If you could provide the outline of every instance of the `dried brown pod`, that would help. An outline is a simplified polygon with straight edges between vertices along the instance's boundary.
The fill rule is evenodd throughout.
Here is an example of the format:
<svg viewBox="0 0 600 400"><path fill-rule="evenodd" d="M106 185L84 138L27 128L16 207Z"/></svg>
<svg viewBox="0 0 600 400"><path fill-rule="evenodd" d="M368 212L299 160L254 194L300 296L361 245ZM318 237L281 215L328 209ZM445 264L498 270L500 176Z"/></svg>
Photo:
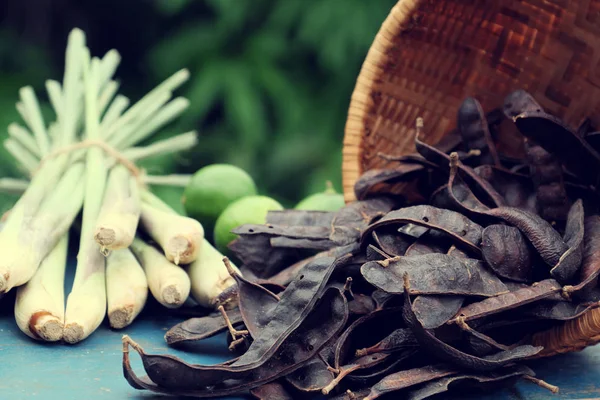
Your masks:
<svg viewBox="0 0 600 400"><path fill-rule="evenodd" d="M535 283L531 286L522 288L512 292L489 298L468 305L464 307L458 312L457 317L449 322L456 322L459 317L462 321L467 321L480 318L523 306L549 297L555 293L559 293L562 289L561 285L553 279L549 279Z"/></svg>
<svg viewBox="0 0 600 400"><path fill-rule="evenodd" d="M422 326L414 313L410 296L410 279L407 272L404 276L404 296L405 300L403 308L403 317L408 327L412 329L416 339L420 344L423 351L438 359L445 361L456 367L474 370L486 371L496 369L513 362L531 357L539 353L544 348L527 345L520 346L485 357L478 357L465 353L450 345L444 342Z"/></svg>
<svg viewBox="0 0 600 400"><path fill-rule="evenodd" d="M483 230L481 246L483 259L498 276L508 279L520 282L527 282L531 279L533 263L533 258L532 249L518 229L510 226L497 224L488 226Z"/></svg>
<svg viewBox="0 0 600 400"><path fill-rule="evenodd" d="M405 256L381 261L365 263L361 268L361 273L366 280L374 286L387 292L399 294L403 292L403 275L408 272L414 277L413 284L409 290L411 294L434 294L476 296L482 296L486 297L495 296L508 292L507 287L496 277L486 269L481 261L470 259L464 260L444 254L427 254L416 256Z"/></svg>

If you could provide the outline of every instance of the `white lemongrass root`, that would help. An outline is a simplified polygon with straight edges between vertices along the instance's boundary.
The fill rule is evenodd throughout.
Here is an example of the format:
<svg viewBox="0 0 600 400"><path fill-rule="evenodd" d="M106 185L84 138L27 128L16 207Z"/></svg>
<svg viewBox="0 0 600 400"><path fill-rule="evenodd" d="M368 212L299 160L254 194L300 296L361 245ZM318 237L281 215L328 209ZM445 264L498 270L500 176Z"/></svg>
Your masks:
<svg viewBox="0 0 600 400"><path fill-rule="evenodd" d="M213 308L217 308L216 300L219 295L226 289L235 284L234 280L223 261L225 257L206 240L203 240L200 256L189 266L188 271L191 282L191 293L194 299L201 305L205 307ZM242 274L237 267L230 263L231 270L240 275Z"/></svg>
<svg viewBox="0 0 600 400"><path fill-rule="evenodd" d="M14 310L16 323L20 330L28 336L36 340L55 341L62 340L64 320L64 279L67 259L68 241L68 234L65 234L51 252L43 261L37 271L28 283L17 288L15 305Z"/></svg>
<svg viewBox="0 0 600 400"><path fill-rule="evenodd" d="M106 297L105 268L105 258L97 248L93 239L89 239L86 244L82 244L79 252L75 279L72 289L68 296L65 317L65 325L63 333L63 341L72 344L82 341L95 331L100 325L105 317L107 304Z"/></svg>
<svg viewBox="0 0 600 400"><path fill-rule="evenodd" d="M230 275L223 261L224 256L205 239L203 239L199 256L188 268L187 270L191 283L191 293L194 300L204 307L215 308L218 297L224 290L235 284L235 280ZM143 202L151 206L156 209L172 215L178 214L159 198L145 189L142 193ZM231 264L233 270L242 275L238 268L235 265Z"/></svg>
<svg viewBox="0 0 600 400"><path fill-rule="evenodd" d="M188 274L181 268L168 261L157 249L138 238L136 238L132 244L131 249L136 256L145 272L149 289L153 296L159 303L168 308L177 308L183 305L189 296L191 283Z"/></svg>
<svg viewBox="0 0 600 400"><path fill-rule="evenodd" d="M137 181L124 166L119 164L112 168L109 175L103 202L94 233L94 238L101 247L103 249L115 250L129 247L133 241L140 217L141 207L141 201Z"/></svg>
<svg viewBox="0 0 600 400"><path fill-rule="evenodd" d="M111 327L117 329L121 329L131 324L142 310L147 300L148 286L146 275L139 262L129 249L121 249L111 252L107 259L106 274L106 286L109 322Z"/></svg>
<svg viewBox="0 0 600 400"><path fill-rule="evenodd" d="M0 235L0 292L6 292L29 281L36 271L43 260L69 228L81 208L83 198L84 186L82 180L84 173L84 166L80 163L72 165L44 202L32 220L25 217L26 208L18 203L11 211L6 220L6 224Z"/></svg>
<svg viewBox="0 0 600 400"><path fill-rule="evenodd" d="M202 226L197 220L160 210L142 202L142 212L140 220L143 226L153 239L160 245L164 252L167 259L173 262L177 265L191 263L198 258L204 237L204 231Z"/></svg>
<svg viewBox="0 0 600 400"><path fill-rule="evenodd" d="M106 184L107 174L102 150L95 148L89 148L86 155L86 170L85 195L80 242L80 248L77 258L77 266L73 286L67 300L63 338L67 343L76 343L86 338L98 328L106 314L105 258L99 250L93 236L94 229L101 207ZM83 63L83 73L85 85L85 129L87 139L96 140L100 138L99 130L98 91L99 62L90 62L89 50L85 49L82 59Z"/></svg>

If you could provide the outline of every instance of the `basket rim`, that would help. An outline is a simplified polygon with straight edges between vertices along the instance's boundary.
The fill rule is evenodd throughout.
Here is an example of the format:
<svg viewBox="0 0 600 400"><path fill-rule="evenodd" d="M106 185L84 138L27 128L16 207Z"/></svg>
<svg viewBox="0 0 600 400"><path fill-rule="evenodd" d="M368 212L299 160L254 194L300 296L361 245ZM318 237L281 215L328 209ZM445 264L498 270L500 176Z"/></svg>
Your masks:
<svg viewBox="0 0 600 400"><path fill-rule="evenodd" d="M373 103L369 94L374 84L383 72L383 66L388 59L386 50L394 44L393 40L400 32L409 28L412 16L424 0L398 0L382 24L365 58L358 76L350 101L344 135L342 160L342 182L344 198L347 203L356 200L354 192L354 184L363 172L361 163L363 138L365 133L364 121L372 110Z"/></svg>

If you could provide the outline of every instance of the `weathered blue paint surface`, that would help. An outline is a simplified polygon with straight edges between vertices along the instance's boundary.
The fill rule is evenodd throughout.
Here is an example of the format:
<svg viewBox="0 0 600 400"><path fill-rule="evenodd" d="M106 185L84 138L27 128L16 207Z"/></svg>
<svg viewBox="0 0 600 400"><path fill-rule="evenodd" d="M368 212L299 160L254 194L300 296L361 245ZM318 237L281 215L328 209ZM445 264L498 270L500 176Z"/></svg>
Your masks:
<svg viewBox="0 0 600 400"><path fill-rule="evenodd" d="M163 336L166 330L185 318L169 315L154 303L150 304L137 321L123 332L110 330L106 323L87 340L77 345L55 344L46 344L35 342L21 333L15 324L12 310L14 295L0 300L0 400L27 399L61 400L80 399L88 400L121 399L143 399L165 398L131 388L122 376L121 363L121 335L127 333L150 353L168 353L183 357L189 362L208 364L221 362L232 357L226 347L224 334L206 341L196 347L194 353L178 351L168 348L164 341ZM446 399L480 399L484 400L517 399L600 399L600 345L578 353L559 356L529 363L539 377L561 387L561 393L556 396L530 383L520 382L515 389L508 389L487 394L458 393ZM139 358L132 356L136 370L143 374Z"/></svg>

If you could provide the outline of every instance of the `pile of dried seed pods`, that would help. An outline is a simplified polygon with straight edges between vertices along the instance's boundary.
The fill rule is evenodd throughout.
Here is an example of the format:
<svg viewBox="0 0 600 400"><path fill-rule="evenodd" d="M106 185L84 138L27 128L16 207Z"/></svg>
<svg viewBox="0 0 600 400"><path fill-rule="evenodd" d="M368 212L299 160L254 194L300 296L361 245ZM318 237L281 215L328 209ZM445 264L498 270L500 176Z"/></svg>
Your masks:
<svg viewBox="0 0 600 400"><path fill-rule="evenodd" d="M600 271L600 218L597 214L600 161L600 133L593 132L593 124L587 120L576 132L545 111L527 92L517 90L506 98L503 109L485 114L476 99L467 98L458 111L458 127L435 146L422 142L423 120L417 120L416 153L399 157L385 155L391 168L366 172L356 184L357 201L334 213L290 210L270 213L266 225L243 225L234 231L240 236L230 247L243 264L243 277L229 269L238 284L221 295L219 312L179 323L164 336L169 345L201 340L228 330L229 348L239 356L219 365L192 365L169 355L148 355L128 337L124 338L124 373L131 386L165 394L216 397L249 392L261 399L307 398L323 394L344 399L374 399L389 393L410 400L424 399L460 385L482 386L526 379L554 391L559 389L537 379L523 362L544 350L530 345L532 334L557 326L599 305L598 275ZM506 156L497 144L509 132L521 132L522 156ZM129 345L141 355L147 376L138 377L129 366Z"/></svg>

